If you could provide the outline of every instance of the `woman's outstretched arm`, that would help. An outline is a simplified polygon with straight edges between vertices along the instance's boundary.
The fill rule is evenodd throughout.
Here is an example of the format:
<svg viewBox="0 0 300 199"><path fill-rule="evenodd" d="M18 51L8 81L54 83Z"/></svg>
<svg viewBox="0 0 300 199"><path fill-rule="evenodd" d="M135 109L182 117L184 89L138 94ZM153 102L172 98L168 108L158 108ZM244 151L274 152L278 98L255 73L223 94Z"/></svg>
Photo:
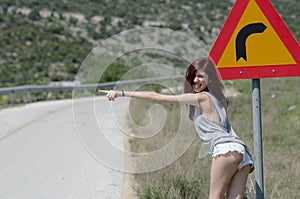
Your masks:
<svg viewBox="0 0 300 199"><path fill-rule="evenodd" d="M140 99L153 101L157 102L178 103L193 105L199 107L199 103L207 98L207 96L203 94L198 93L198 94L189 93L177 95L172 95L160 94L155 92L143 91L119 91L109 90L111 91L103 90L98 90L99 92L104 93L105 93L108 99L113 101L118 97L131 97Z"/></svg>

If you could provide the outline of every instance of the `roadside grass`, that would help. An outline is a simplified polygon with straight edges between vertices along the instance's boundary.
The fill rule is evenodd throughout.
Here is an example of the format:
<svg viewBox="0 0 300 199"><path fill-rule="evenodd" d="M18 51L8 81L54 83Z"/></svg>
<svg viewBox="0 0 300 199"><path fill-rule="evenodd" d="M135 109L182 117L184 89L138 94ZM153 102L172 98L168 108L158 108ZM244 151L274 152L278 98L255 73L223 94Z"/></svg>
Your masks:
<svg viewBox="0 0 300 199"><path fill-rule="evenodd" d="M300 140L299 136L300 130L300 89L296 86L300 84L300 78L283 78L265 79L261 80L262 112L263 138L264 177L265 187L265 198L275 199L274 198L286 199L297 198L300 194L300 186L299 182L300 172ZM195 133L195 138L190 146L181 157L170 165L162 169L156 171L134 175L136 194L138 198L146 199L161 198L207 198L209 193L210 157L202 154L201 158L198 157L202 144L200 140L196 135L192 122L185 122L185 128L187 132ZM240 93L235 97L229 97L229 103L228 114L232 124L238 134L241 138L249 147L253 154L254 149L253 142L252 111L251 80L240 80L232 82L225 82L226 87L231 86ZM152 138L145 141L134 139L131 142L131 150L138 153L156 150L165 145L174 135L178 127L176 121L180 121L179 106L166 104L161 103L167 113L168 117L161 131ZM148 111L155 103L132 99L130 105L130 113L133 120L137 121L138 125L145 125L149 123ZM249 175L244 198L255 198L255 184L254 173ZM135 132L135 124L131 127ZM136 132L141 134L144 132Z"/></svg>

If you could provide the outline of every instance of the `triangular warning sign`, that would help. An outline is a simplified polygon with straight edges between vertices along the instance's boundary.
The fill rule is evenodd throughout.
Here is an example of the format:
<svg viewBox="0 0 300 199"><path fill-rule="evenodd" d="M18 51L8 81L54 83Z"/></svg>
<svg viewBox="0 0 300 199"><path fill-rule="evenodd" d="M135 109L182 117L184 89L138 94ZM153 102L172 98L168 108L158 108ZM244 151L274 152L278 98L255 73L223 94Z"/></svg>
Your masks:
<svg viewBox="0 0 300 199"><path fill-rule="evenodd" d="M237 0L220 33L209 55L215 63L220 73L222 79L235 79L258 78L273 77L300 76L300 46L287 27L269 0Z"/></svg>

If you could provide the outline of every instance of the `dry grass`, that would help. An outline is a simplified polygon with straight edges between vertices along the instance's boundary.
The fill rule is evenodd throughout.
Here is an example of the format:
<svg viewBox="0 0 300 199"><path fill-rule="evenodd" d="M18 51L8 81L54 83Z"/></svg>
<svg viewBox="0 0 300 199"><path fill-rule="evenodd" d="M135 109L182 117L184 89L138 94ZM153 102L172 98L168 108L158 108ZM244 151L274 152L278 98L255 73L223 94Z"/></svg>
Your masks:
<svg viewBox="0 0 300 199"><path fill-rule="evenodd" d="M263 126L263 147L264 169L265 199L289 199L298 198L300 194L300 185L299 181L300 169L300 141L299 137L300 129L300 91L293 85L299 85L300 78L290 78L288 79L274 79L262 81L262 104ZM202 144L197 137L189 148L179 159L169 166L157 171L148 173L135 175L135 179L138 185L137 190L139 197L144 198L155 198L152 194L156 193L157 198L207 198L209 187L210 157L206 156L202 158L198 158L200 148ZM240 137L249 147L253 154L252 106L251 97L251 81L239 81L233 85L240 93L238 96L229 98L229 116L233 126ZM168 118L164 127L157 137L144 141L133 141L131 147L137 152L160 147L167 143L166 141L173 138L172 132L176 132L177 124L180 117L176 106L164 105L168 113ZM131 102L131 116L141 124L146 124L150 121L145 116L151 104L137 100ZM255 198L255 182L254 173L249 176L246 188L246 198ZM178 187L178 175L183 179L180 182L200 188L194 192L189 189L192 195L182 195L183 190L188 188ZM195 133L192 123L187 123L186 130Z"/></svg>

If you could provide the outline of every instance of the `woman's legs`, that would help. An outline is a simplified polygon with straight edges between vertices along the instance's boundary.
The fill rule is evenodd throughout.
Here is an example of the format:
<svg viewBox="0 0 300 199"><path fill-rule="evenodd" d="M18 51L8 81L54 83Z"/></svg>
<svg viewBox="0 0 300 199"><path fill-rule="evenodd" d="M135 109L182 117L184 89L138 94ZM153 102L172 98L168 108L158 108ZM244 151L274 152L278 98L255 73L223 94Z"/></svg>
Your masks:
<svg viewBox="0 0 300 199"><path fill-rule="evenodd" d="M248 175L251 167L251 165L246 165L240 170L235 173L230 182L226 193L227 197L225 198L230 199L242 199L246 184Z"/></svg>
<svg viewBox="0 0 300 199"><path fill-rule="evenodd" d="M231 183L231 180L236 173L238 173L237 170L239 162L241 162L243 155L237 152L228 152L227 154L223 155L219 155L216 157L212 159L211 173L210 182L210 194L209 198L212 199L224 199L224 195L228 188ZM239 177L238 175L237 178Z"/></svg>

